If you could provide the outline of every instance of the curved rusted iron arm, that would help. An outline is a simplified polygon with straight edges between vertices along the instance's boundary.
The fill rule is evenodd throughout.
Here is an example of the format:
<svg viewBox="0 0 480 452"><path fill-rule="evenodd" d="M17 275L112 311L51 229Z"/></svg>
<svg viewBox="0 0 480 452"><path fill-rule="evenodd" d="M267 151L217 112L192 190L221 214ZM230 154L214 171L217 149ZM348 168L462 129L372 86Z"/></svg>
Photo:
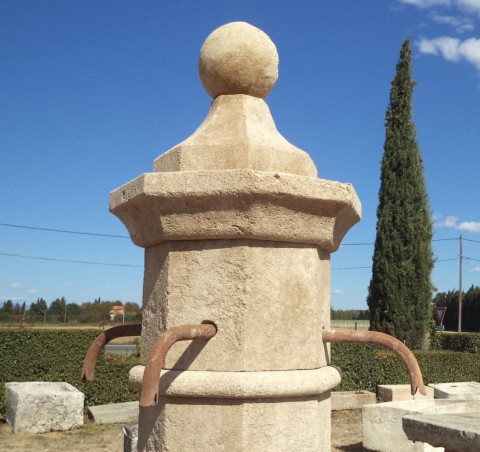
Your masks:
<svg viewBox="0 0 480 452"><path fill-rule="evenodd" d="M397 339L387 334L370 331L338 330L326 330L322 331L322 342L344 343L364 343L380 345L393 351L401 360L407 369L409 374L411 389L411 394L415 395L417 388L422 394L427 396L420 368L416 359L410 349Z"/></svg>
<svg viewBox="0 0 480 452"><path fill-rule="evenodd" d="M142 389L139 403L141 407L146 407L156 405L158 400L158 395L160 375L165 362L166 355L171 347L178 341L201 339L209 339L215 336L217 330L215 325L206 323L197 325L186 325L170 328L163 333L156 341L149 354L146 364L143 377Z"/></svg>
<svg viewBox="0 0 480 452"><path fill-rule="evenodd" d="M128 324L113 327L104 331L93 341L88 350L84 361L81 379L91 381L94 379L95 365L98 357L101 351L106 344L115 338L133 336L141 336L142 324Z"/></svg>

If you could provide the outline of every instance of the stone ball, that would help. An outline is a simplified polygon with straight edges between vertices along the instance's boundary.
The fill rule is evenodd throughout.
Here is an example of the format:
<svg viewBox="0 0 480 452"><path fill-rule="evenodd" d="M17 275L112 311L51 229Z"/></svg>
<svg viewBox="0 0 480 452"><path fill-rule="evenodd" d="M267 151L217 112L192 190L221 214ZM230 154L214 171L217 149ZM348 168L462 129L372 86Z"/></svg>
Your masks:
<svg viewBox="0 0 480 452"><path fill-rule="evenodd" d="M222 26L212 32L207 38L203 45L200 53L199 70L201 80L207 92L214 98L221 95L238 94L245 94L261 98L265 98L273 88L278 78L278 68L279 58L275 45L263 31L245 22L234 22Z"/></svg>

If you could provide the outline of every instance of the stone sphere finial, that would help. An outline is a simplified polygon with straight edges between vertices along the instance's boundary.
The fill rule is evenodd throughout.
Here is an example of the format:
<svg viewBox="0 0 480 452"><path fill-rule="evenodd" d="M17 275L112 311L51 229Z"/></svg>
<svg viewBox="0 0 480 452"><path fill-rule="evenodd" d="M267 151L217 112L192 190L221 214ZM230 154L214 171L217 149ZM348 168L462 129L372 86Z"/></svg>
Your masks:
<svg viewBox="0 0 480 452"><path fill-rule="evenodd" d="M273 88L278 78L278 66L279 58L275 45L263 31L245 22L234 22L222 26L212 32L203 44L200 55L199 66L200 78L207 92L214 98L221 95L244 94L261 98L265 98Z"/></svg>

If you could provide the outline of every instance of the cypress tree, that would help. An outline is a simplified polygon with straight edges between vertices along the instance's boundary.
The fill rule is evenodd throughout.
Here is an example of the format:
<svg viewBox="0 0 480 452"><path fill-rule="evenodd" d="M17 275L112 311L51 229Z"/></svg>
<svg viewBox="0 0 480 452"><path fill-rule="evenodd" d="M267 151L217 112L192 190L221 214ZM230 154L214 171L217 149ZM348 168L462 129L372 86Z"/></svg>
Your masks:
<svg viewBox="0 0 480 452"><path fill-rule="evenodd" d="M395 75L391 83L390 102L386 114L386 135L381 166L381 182L377 215L377 224L372 273L367 302L370 310L370 329L387 333L406 343L411 348L419 348L426 333L429 322L432 316L432 294L431 273L433 266L433 257L431 248L432 226L424 175L423 163L417 141L415 125L412 119L412 107L414 82L412 78L412 55L409 37L402 45Z"/></svg>

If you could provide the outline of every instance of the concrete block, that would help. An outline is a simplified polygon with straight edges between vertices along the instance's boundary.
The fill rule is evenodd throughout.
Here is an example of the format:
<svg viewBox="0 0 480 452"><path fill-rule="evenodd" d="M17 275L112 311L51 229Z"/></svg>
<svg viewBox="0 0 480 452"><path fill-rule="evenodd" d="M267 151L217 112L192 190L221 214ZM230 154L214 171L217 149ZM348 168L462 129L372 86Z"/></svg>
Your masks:
<svg viewBox="0 0 480 452"><path fill-rule="evenodd" d="M332 403L332 410L338 410L359 409L363 407L363 405L376 403L376 397L375 393L367 391L336 391L331 393Z"/></svg>
<svg viewBox="0 0 480 452"><path fill-rule="evenodd" d="M84 394L70 384L62 382L10 382L5 384L6 392L6 402L7 406L6 413L7 422L12 425L13 433L22 432L40 433L52 431L63 431L82 426L83 422Z"/></svg>
<svg viewBox="0 0 480 452"><path fill-rule="evenodd" d="M407 400L428 399L434 399L434 392L432 388L426 386L427 395L425 396L417 392L413 397L411 394L411 388L409 384L400 384L396 385L377 385L377 400L380 402L386 402Z"/></svg>
<svg viewBox="0 0 480 452"><path fill-rule="evenodd" d="M467 400L480 400L480 383L476 382L454 382L452 383L433 384L429 385L434 391L434 397L437 399L444 399Z"/></svg>
<svg viewBox="0 0 480 452"><path fill-rule="evenodd" d="M104 405L90 406L88 410L91 416L96 423L106 424L107 423L130 423L138 421L139 407L139 403L135 401L133 402L128 402Z"/></svg>

